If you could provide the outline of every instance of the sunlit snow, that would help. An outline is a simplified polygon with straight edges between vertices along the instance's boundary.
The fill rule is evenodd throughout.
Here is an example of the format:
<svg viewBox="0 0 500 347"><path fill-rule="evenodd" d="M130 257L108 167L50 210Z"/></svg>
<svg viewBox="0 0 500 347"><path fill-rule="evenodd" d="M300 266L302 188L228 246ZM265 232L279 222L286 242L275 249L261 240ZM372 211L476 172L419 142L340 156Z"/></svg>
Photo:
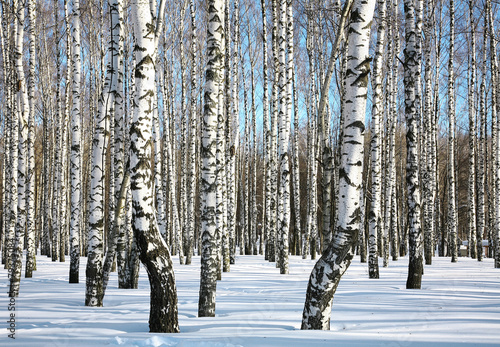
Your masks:
<svg viewBox="0 0 500 347"><path fill-rule="evenodd" d="M481 263L471 259L459 258L459 262L452 264L449 258L434 258L433 265L425 267L421 290L406 290L407 257L391 263L388 268L380 268L380 280L368 279L367 264L360 264L359 257L355 258L340 283L334 301L330 331L300 331L300 325L308 278L315 261L290 256L290 275L280 275L274 263L269 263L260 256L238 256L229 273L224 273L217 285L216 318L197 318L197 308L199 288L200 257L193 257L193 266L179 265L177 257L173 257L178 293L180 334L148 334L149 300L149 286L146 273L142 268L138 290L117 289L117 274L112 272L102 308L84 307L86 257L81 259L80 284L68 284L69 263L51 262L46 256L37 256L37 270L31 279L22 278L20 296L16 300L16 340L8 338L8 329L3 329L0 338L0 346L202 346L382 346L500 346L500 269L494 269L492 259L486 259ZM4 327L9 318L7 290L7 270L0 269L3 309L1 314Z"/></svg>

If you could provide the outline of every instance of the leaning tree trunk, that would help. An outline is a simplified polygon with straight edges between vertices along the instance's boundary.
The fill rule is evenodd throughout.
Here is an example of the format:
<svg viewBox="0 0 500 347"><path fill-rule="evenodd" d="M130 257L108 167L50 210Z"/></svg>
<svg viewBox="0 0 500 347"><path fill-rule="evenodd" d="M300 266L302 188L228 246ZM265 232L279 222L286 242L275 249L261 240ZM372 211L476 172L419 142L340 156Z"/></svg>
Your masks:
<svg viewBox="0 0 500 347"><path fill-rule="evenodd" d="M152 189L153 179L151 164L152 120L152 109L156 92L155 87L155 57L158 37L154 30L159 30L161 24L156 28L150 8L150 2L146 0L137 0L132 2L131 7L136 57L134 107L133 117L130 127L130 173L132 200L132 227L140 254L140 259L147 271L151 290L149 324L150 332L179 332L176 289L173 266L167 246L160 233L155 213L154 198ZM164 2L162 1L158 18L163 18Z"/></svg>
<svg viewBox="0 0 500 347"><path fill-rule="evenodd" d="M209 0L208 5L209 17L207 31L207 61L204 114L202 124L201 159L201 198L202 202L201 217L202 226L201 233L201 245L202 249L201 260L200 292L199 296L198 313L199 317L215 317L215 304L217 269L216 211L217 207L216 176L217 121L218 117L219 88L222 77L222 46L224 31L224 0Z"/></svg>
<svg viewBox="0 0 500 347"><path fill-rule="evenodd" d="M339 208L336 232L332 241L316 264L310 276L303 313L302 329L329 329L332 303L333 296L339 283L341 277L347 269L355 254L355 246L358 238L360 209L359 205L362 183L365 121L365 113L367 94L368 75L370 70L369 43L370 31L370 24L373 18L375 4L375 0L365 1L355 0L352 7L350 28L348 32L348 42L347 73L345 84L345 97L343 109L345 118L342 147L342 158L339 170Z"/></svg>

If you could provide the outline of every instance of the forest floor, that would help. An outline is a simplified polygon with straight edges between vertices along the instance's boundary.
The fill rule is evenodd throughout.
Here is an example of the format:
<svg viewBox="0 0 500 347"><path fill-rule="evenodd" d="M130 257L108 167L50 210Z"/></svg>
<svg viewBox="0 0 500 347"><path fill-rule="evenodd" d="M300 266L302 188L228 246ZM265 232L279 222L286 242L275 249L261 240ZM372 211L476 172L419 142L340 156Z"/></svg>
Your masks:
<svg viewBox="0 0 500 347"><path fill-rule="evenodd" d="M192 266L178 265L178 257L173 257L177 284L180 334L148 334L149 300L149 285L145 269L141 269L138 291L117 289L117 274L112 273L102 308L84 307L86 257L81 259L80 284L68 284L69 258L66 263L52 262L46 256L37 256L37 271L31 279L22 278L20 294L15 301L15 340L9 337L9 330L2 328L0 346L107 346L260 346L380 346L500 346L500 269L494 269L492 259L486 259L482 262L460 257L458 263L451 263L449 258L434 258L432 266L426 266L421 290L405 290L408 259L403 258L396 262L390 260L389 267L380 269L380 280L368 279L367 265L359 263L359 256L355 259L340 283L334 299L330 331L300 331L300 325L308 278L315 261L302 259L295 256L290 256L290 275L280 275L274 263L266 262L262 256L238 256L229 273L224 273L217 286L216 318L197 318L197 308L199 285L200 257L194 257ZM0 269L2 327L6 327L10 318L7 270Z"/></svg>

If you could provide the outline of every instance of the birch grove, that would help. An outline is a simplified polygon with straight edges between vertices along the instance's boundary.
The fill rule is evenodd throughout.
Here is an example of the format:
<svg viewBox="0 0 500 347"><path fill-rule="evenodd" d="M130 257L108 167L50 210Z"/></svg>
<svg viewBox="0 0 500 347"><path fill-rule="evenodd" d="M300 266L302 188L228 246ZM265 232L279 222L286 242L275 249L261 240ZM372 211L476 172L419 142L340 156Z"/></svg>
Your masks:
<svg viewBox="0 0 500 347"><path fill-rule="evenodd" d="M7 0L0 2L0 239L2 263L9 276L9 297L23 297L23 277L37 279L37 259L43 256L68 265L68 283L85 282L81 304L96 308L105 305L106 288L137 289L142 268L150 283L149 331L154 332L180 332L175 274L186 266L199 267L198 317L217 317L217 288L230 279L242 257L263 258L279 275L293 275L295 256L312 265L302 317L301 329L329 329L334 294L351 261L367 262L367 278L380 278L397 261L408 266L406 289L425 288L425 273L439 255L458 265L467 256L500 268L500 101L498 55L500 6L496 1L456 0L346 0L342 1L246 0L169 1L157 0L62 1Z"/></svg>

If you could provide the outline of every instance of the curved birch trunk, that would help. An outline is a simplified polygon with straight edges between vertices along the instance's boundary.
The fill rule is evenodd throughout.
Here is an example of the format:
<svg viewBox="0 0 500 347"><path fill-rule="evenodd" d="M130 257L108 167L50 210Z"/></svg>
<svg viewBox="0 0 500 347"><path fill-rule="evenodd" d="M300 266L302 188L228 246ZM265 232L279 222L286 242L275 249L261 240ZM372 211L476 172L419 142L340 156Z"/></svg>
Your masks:
<svg viewBox="0 0 500 347"><path fill-rule="evenodd" d="M339 206L337 227L333 239L324 252L312 271L309 281L303 313L301 329L316 329L329 330L332 300L341 277L347 269L355 254L355 246L358 238L360 209L359 204L362 184L365 118L368 78L370 67L369 49L370 27L374 12L375 0L365 1L355 0L352 7L350 28L348 32L348 46L347 69L345 85L346 98L344 102L345 127L343 134L341 165L339 171Z"/></svg>
<svg viewBox="0 0 500 347"><path fill-rule="evenodd" d="M152 188L153 182L151 163L152 117L155 93L155 68L154 64L156 55L157 37L153 29L158 30L151 13L149 1L145 0L132 1L131 7L135 45L134 52L136 57L135 76L136 91L134 95L134 102L135 106L130 129L130 173L132 200L132 227L139 251L140 259L147 271L151 290L149 324L150 332L179 332L177 304L177 296L173 266L167 246L160 233L157 221ZM160 11L158 18L163 18L164 14Z"/></svg>

